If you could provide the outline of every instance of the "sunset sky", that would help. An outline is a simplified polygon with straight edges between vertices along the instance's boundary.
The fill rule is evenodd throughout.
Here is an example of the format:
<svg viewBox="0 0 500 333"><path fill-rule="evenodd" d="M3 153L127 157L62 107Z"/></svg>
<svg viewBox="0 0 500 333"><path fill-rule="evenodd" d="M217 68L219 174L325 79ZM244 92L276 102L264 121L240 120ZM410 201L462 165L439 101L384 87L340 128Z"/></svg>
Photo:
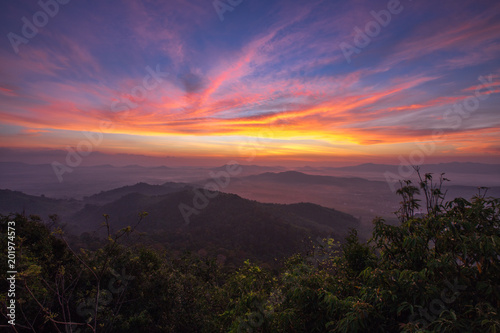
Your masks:
<svg viewBox="0 0 500 333"><path fill-rule="evenodd" d="M399 163L400 158L430 161L472 161L500 163L500 2L495 0L451 1L363 1L359 0L295 1L227 0L105 1L59 0L57 12L53 0L45 0L49 14L39 13L44 9L35 1L3 1L0 17L1 40L0 47L0 147L39 152L72 148L108 154L127 154L207 160L235 159L244 163L329 163L338 161Z"/></svg>

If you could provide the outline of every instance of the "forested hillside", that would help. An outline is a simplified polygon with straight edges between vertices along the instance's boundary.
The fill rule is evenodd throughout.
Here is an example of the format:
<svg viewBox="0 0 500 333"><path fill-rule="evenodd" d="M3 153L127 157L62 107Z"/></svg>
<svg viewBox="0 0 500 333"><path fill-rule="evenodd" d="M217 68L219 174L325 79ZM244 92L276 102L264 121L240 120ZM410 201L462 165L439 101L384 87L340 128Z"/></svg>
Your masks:
<svg viewBox="0 0 500 333"><path fill-rule="evenodd" d="M139 184L123 187L99 193L80 200L62 200L26 195L20 192L0 190L0 213L23 212L27 215L38 213L43 220L55 219L55 223L64 229L71 244L77 247L94 248L97 239L106 237L107 229L102 225L107 217L111 234L125 227L136 225L142 212L147 212L136 228L136 236L142 244L147 244L152 247L181 253L185 251L199 252L214 256L220 255L227 258L227 264L240 265L246 258L276 269L278 261L304 249L305 240L328 237L343 238L351 228L360 229L359 220L351 215L329 208L307 203L301 203L288 205L278 204L267 204L245 199L233 194L214 192L211 199L206 201L206 207L196 209L193 202L202 191L192 186L180 183L166 183L162 185ZM185 210L184 216L180 206Z"/></svg>
<svg viewBox="0 0 500 333"><path fill-rule="evenodd" d="M418 187L407 181L398 192L403 199L397 215L401 223L396 226L386 224L382 219L375 219L372 237L368 242L360 241L354 229L346 239L313 239L307 251L289 256L279 270L270 270L249 260L237 267L227 266L224 255L214 256L203 253L180 253L150 247L134 240L135 228L131 226L115 232L100 240L94 239L93 250L70 247L65 234L59 229L55 220L49 227L36 217L10 216L1 219L2 251L6 254L7 222L13 220L16 226L18 262L17 291L18 308L16 329L20 332L326 332L498 332L500 328L498 309L500 305L500 200L479 194L470 200L461 198L445 203L439 188L434 186L431 178L425 178ZM421 190L427 199L420 203L415 195ZM2 296L2 316L6 316L5 296ZM426 215L415 215L418 208L425 209ZM0 267L3 275L7 270L6 261ZM2 291L7 287L6 278L2 277ZM274 238L264 242L277 242Z"/></svg>

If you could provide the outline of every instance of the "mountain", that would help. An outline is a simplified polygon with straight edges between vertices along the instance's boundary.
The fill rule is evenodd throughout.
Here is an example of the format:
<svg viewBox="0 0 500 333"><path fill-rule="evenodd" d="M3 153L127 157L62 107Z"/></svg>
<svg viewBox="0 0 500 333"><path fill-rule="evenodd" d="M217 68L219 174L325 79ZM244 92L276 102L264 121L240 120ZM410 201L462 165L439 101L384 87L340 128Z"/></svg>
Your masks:
<svg viewBox="0 0 500 333"><path fill-rule="evenodd" d="M32 195L44 195L56 198L75 198L79 199L91 196L102 191L108 191L123 186L130 185L131 181L159 185L169 181L173 182L196 183L203 185L202 181L211 177L211 173L217 174L227 169L228 165L222 165L214 168L204 167L194 167L162 166L148 167L137 165L130 165L122 167L103 164L92 166L80 165L58 177L51 164L30 164L11 162L0 162L0 188L6 188ZM500 165L473 163L455 163L449 163L422 165L422 172L432 172L438 176L442 171L452 180L454 185L481 186L500 186ZM311 175L349 178L348 182L355 184L364 184L359 178L386 183L386 173L391 172L391 178L407 178L404 173L409 167L402 168L396 165L372 164L368 163L355 166L345 167L302 167L295 170ZM305 177L286 173L289 169L279 166L270 166L248 165L242 164L239 176L231 178L231 181L247 176L277 173L284 173L281 184L285 184L287 176L293 181L293 176ZM309 178L306 182L312 181L317 185L326 178L313 180ZM258 176L256 180L264 181L263 176ZM53 159L64 164L64 159ZM334 180L328 179L329 184L334 184ZM305 197L302 201L311 201ZM416 174L410 175L415 180ZM376 184L363 182L372 186ZM275 184L278 179L272 179Z"/></svg>
<svg viewBox="0 0 500 333"><path fill-rule="evenodd" d="M421 169L424 174L428 172L438 174L443 173L454 173L477 174L494 174L498 175L500 171L500 164L489 164L469 162L449 162L451 163L428 164L421 165ZM347 171L370 172L381 172L383 173L387 171L397 173L400 166L398 165L390 165L380 164L366 163L361 165L332 168L323 168L325 169Z"/></svg>
<svg viewBox="0 0 500 333"><path fill-rule="evenodd" d="M134 185L121 187L112 190L106 191L101 191L100 193L89 196L83 198L83 201L88 204L95 204L100 205L112 202L119 199L124 196L135 193L146 195L162 195L178 191L189 186L187 184L181 183L168 182L164 184L160 185L152 185L142 182Z"/></svg>
<svg viewBox="0 0 500 333"><path fill-rule="evenodd" d="M308 202L331 208L337 209L362 219L363 223L361 234L366 230L365 237L371 232L372 220L377 216L382 217L392 224L398 222L394 212L399 208L401 199L385 180L369 180L361 177L345 176L332 176L312 174L295 171L277 172L278 173L268 172L256 175L235 177L231 178L229 183L223 190L227 192L237 194L245 198L271 203L289 204L303 202ZM456 185L455 177L450 176L451 181L443 183L443 191L447 191L446 200L450 201L457 197L470 198L478 193L477 186ZM500 186L490 186L487 195L500 198ZM485 174L484 176L486 184L491 175ZM207 184L208 180L197 184L202 185ZM399 188L399 184L395 184L394 189ZM421 196L417 196L420 200L426 200Z"/></svg>
<svg viewBox="0 0 500 333"><path fill-rule="evenodd" d="M186 230L201 225L206 225L208 221L215 220L209 225L212 227L221 221L216 219L224 215L224 221L230 225L237 225L242 223L236 218L245 215L265 213L269 219L274 219L312 230L319 230L332 233L346 233L348 228L358 226L358 220L351 215L310 203L302 203L286 205L280 204L266 204L242 198L237 195L218 192L214 192L215 198L209 200L207 206L202 209L192 204L194 199L201 191L193 188L185 187L181 190L161 195L148 195L136 192L127 194L114 201L100 205L94 204L87 204L78 212L71 217L75 224L79 224L82 230L88 231L98 226L102 220L102 214L108 214L114 219L116 228L120 228L134 223L137 219L138 214L143 211L148 212L147 224L142 226L141 230L149 232L166 231L181 228ZM179 207L182 204L190 207L197 212L192 214L187 225ZM91 223L97 221L96 225Z"/></svg>
<svg viewBox="0 0 500 333"><path fill-rule="evenodd" d="M324 230L331 233L335 233L344 235L348 233L350 228L359 228L359 221L351 215L334 209L328 208L316 204L300 202L302 203L288 204L269 204L273 211L271 214L278 216L285 216L296 225L307 227L313 227Z"/></svg>
<svg viewBox="0 0 500 333"><path fill-rule="evenodd" d="M383 184L383 182L377 181L371 181L357 177L341 177L317 175L313 175L295 171L287 171L276 173L268 172L261 174L244 177L248 180L253 181L260 181L275 182L291 184L309 184L322 185L345 186L370 185L375 186Z"/></svg>
<svg viewBox="0 0 500 333"><path fill-rule="evenodd" d="M387 171L396 172L398 167L397 165L376 164L372 163L366 163L358 165L343 167L337 167L323 168L326 170L335 170L346 171L367 172L378 172L383 173Z"/></svg>
<svg viewBox="0 0 500 333"><path fill-rule="evenodd" d="M282 205L278 204L265 204L250 200L244 199L237 195L218 192L217 196L209 201L206 207L189 216L189 224L184 218L179 208L181 203L194 209L193 200L199 191L192 188L163 195L146 195L138 193L128 194L115 201L102 205L88 205L71 217L81 231L95 230L104 221L103 214L109 214L111 226L116 230L136 223L140 212L145 211L149 214L137 230L147 233L149 239L170 249L198 251L203 250L213 254L222 254L235 260L249 258L270 263L276 258L281 258L299 250L303 245L303 240L308 237L315 238L319 236L333 236L337 239L343 239L349 228L359 228L359 221L351 215L317 205L309 204Z"/></svg>
<svg viewBox="0 0 500 333"><path fill-rule="evenodd" d="M242 164L238 166L242 167L241 168L241 172L243 175L256 174L267 172L278 172L287 170L287 168L279 166L270 166L248 165ZM228 166L230 167L233 165L227 165L227 164L222 166L210 169L213 171L223 171L227 170Z"/></svg>
<svg viewBox="0 0 500 333"><path fill-rule="evenodd" d="M275 259L288 256L301 250L304 246L304 239L331 236L341 241L350 228L360 228L359 220L351 215L332 209L309 203L300 203L288 205L280 204L267 204L243 198L237 195L219 192L210 192L211 199L195 204L203 190L178 183L168 183L161 185L138 183L93 195L82 200L62 200L26 195L19 192L0 190L0 199L3 204L1 212L10 205L14 210L29 207L31 214L39 213L45 219L50 214L58 213L63 223L67 224L67 231L78 235L96 232L103 236L104 213L109 215L109 221L112 231L117 231L122 228L135 225L139 219L139 213L148 211L148 216L142 221L137 230L143 234L143 240L171 250L203 251L215 255L223 254L230 261L236 263L248 258L273 265ZM181 213L182 206L192 210L192 214Z"/></svg>
<svg viewBox="0 0 500 333"><path fill-rule="evenodd" d="M32 214L42 216L40 217L47 218L50 214L70 215L79 210L83 207L83 203L80 201L72 199L67 200L63 199L55 199L42 196L36 196L28 195L18 191L4 190L0 190L0 214L5 215L19 213L23 213L28 216Z"/></svg>

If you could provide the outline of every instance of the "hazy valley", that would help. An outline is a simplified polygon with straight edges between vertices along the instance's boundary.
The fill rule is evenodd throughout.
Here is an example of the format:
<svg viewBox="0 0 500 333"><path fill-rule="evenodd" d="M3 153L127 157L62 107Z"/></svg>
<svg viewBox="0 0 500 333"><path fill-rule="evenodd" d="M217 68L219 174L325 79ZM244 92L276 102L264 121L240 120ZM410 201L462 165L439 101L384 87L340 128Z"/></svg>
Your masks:
<svg viewBox="0 0 500 333"><path fill-rule="evenodd" d="M66 231L71 234L94 233L103 237L103 215L108 214L113 231L136 223L141 212L149 213L137 230L148 235L143 241L176 250L205 251L212 255L220 254L238 261L248 257L267 262L289 255L300 250L304 239L329 236L340 240L344 238L350 228L355 228L363 238L369 238L373 227L372 222L376 216L381 216L389 223L398 223L394 213L400 205L400 198L383 179L385 172L397 172L397 166L368 164L345 168L300 168L294 171L282 167L250 166L239 166L239 172L235 177L225 173L227 166L215 168L181 168L133 166L115 167L108 165L81 167L66 176L63 182L58 182L50 165L33 165L18 163L1 163L2 187L0 194L0 214L16 213L37 214L48 222L50 214L58 214L60 225L66 225ZM479 170L484 178L483 186L490 184L488 195L500 197L500 186L496 186L499 177L497 165L453 163L423 166L421 172L449 171L463 183L446 182L444 187L448 200L458 197L470 198L479 192L476 187L466 185L474 170ZM202 190L210 184L218 184L214 194ZM179 208L183 204L184 212Z"/></svg>

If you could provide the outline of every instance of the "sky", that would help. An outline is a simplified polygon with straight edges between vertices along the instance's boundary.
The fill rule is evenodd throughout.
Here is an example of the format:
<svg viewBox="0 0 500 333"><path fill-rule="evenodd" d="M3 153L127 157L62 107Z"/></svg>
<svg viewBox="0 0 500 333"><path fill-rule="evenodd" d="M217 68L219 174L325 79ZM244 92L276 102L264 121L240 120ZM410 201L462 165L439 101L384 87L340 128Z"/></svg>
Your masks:
<svg viewBox="0 0 500 333"><path fill-rule="evenodd" d="M500 162L500 2L491 0L435 1L295 0L279 1L243 0L137 1L20 0L3 2L0 18L0 146L3 151L25 152L38 155L58 151L88 156L131 156L132 162L140 164L141 156L166 160L177 159L192 163L215 163L232 160L244 163L296 165L374 162L392 164L449 161Z"/></svg>

